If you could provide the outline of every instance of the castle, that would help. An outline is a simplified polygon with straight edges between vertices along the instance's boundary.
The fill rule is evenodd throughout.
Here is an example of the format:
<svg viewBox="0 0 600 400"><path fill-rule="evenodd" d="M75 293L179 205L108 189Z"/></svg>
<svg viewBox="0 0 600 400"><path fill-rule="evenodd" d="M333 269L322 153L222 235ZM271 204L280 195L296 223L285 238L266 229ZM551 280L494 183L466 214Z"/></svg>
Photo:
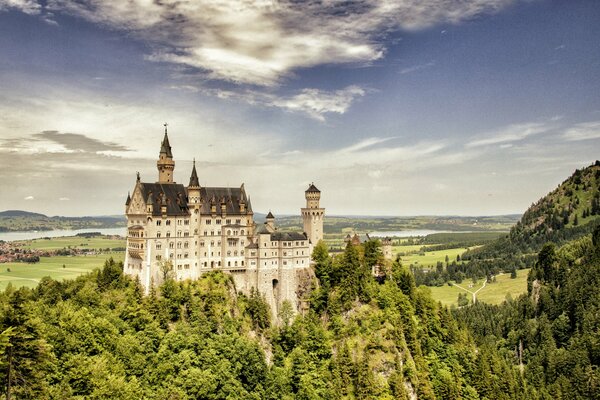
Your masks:
<svg viewBox="0 0 600 400"><path fill-rule="evenodd" d="M157 163L158 181L153 183L142 182L139 173L133 190L126 199L127 235L127 249L125 258L124 273L138 278L147 293L152 285L161 284L170 274L175 280L197 279L205 272L219 270L232 275L237 291L249 294L253 288L263 295L275 316L284 301L289 301L294 311L298 310L302 300L299 294L303 280L310 275L310 258L313 246L323 238L323 226L324 208L320 207L320 191L312 183L305 192L306 207L301 209L304 232L282 232L275 227L275 219L271 211L266 217L266 222L259 227L254 221L251 203L243 184L239 187L201 187L194 160L188 187L174 182L174 171L175 165L165 123L165 131Z"/></svg>

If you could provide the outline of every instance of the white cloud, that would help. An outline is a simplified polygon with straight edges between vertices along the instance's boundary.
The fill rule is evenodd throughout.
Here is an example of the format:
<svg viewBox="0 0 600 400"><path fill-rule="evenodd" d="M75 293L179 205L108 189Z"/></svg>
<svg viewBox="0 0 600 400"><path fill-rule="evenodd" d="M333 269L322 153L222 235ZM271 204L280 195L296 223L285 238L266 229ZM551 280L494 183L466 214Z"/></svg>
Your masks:
<svg viewBox="0 0 600 400"><path fill-rule="evenodd" d="M41 9L41 5L35 0L0 0L0 11L11 9L17 9L27 14L36 15L40 13Z"/></svg>
<svg viewBox="0 0 600 400"><path fill-rule="evenodd" d="M116 29L134 33L155 47L148 60L172 63L202 69L209 78L265 86L275 85L298 69L327 64L352 63L369 63L385 55L383 40L388 32L399 29L416 30L441 22L456 23L483 13L494 12L512 3L515 0L432 0L417 3L407 0L368 0L361 2L346 2L326 1L310 2L257 0L251 1L202 0L191 2L168 0L158 2L143 0L83 0L75 2L70 0L48 0L46 8L55 12L63 12Z"/></svg>
<svg viewBox="0 0 600 400"><path fill-rule="evenodd" d="M23 199L27 201L34 200L34 196L30 196L32 195L26 197Z"/></svg>
<svg viewBox="0 0 600 400"><path fill-rule="evenodd" d="M70 201L70 198L66 197L61 197L60 196L59 201Z"/></svg>
<svg viewBox="0 0 600 400"><path fill-rule="evenodd" d="M282 96L271 93L266 93L254 90L246 90L240 91L232 90L208 89L187 85L182 86L171 86L172 89L195 92L197 91L226 100L237 100L246 102L250 104L279 108L287 111L301 113L320 121L325 121L325 115L331 113L344 114L356 99L363 96L366 92L366 90L354 84L343 89L331 91L310 88L302 89L297 93L290 96Z"/></svg>
<svg viewBox="0 0 600 400"><path fill-rule="evenodd" d="M563 139L570 141L580 141L585 140L600 139L600 121L592 121L594 122L581 123L574 126L566 131L562 136Z"/></svg>
<svg viewBox="0 0 600 400"><path fill-rule="evenodd" d="M401 69L400 72L401 74L405 74L414 72L432 67L436 64L432 61L424 64L421 64L408 67Z"/></svg>
<svg viewBox="0 0 600 400"><path fill-rule="evenodd" d="M552 129L551 125L543 123L526 123L524 124L513 124L491 133L483 134L483 138L478 139L474 139L467 143L465 147L475 147L493 145L499 145L503 148L507 148L510 143L521 141L531 136L547 132Z"/></svg>

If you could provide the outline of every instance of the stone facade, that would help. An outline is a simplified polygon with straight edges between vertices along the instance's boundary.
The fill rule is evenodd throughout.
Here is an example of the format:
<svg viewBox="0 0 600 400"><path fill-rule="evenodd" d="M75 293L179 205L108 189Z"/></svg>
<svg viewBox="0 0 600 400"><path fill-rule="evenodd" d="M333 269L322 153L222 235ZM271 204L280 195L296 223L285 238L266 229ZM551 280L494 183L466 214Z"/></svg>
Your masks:
<svg viewBox="0 0 600 400"><path fill-rule="evenodd" d="M128 222L127 247L124 273L139 278L147 293L152 285L160 284L170 273L176 280L197 279L205 272L219 270L232 275L237 290L249 294L254 287L265 297L275 316L284 301L289 301L293 309L297 311L302 300L298 297L299 278L310 271L310 256L314 245L323 238L323 223L324 209L319 206L320 192L312 183L304 194L308 205L301 209L305 233L277 231L274 217L270 212L264 225L258 227L254 221L251 203L243 184L237 188L205 187L200 185L194 161L188 187L173 181L173 174L175 166L166 129L157 164L159 182L151 183L142 182L139 173L133 191L126 200L126 215Z"/></svg>

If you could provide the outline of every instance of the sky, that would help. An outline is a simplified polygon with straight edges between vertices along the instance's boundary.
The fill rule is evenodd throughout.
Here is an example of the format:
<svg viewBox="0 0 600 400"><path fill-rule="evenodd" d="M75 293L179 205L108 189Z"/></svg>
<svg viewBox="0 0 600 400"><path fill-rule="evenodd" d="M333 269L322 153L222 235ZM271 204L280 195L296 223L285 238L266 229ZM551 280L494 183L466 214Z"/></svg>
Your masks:
<svg viewBox="0 0 600 400"><path fill-rule="evenodd" d="M123 214L126 194L134 188L136 171L146 183L158 181L156 163L166 122L175 162L175 182L188 184L194 158L201 185L238 187L244 183L255 211L296 215L305 202L304 191L312 181L322 192L321 204L329 215L492 215L520 213L563 181L576 169L591 165L600 155L600 1L501 0L313 0L201 0L191 1L169 0L0 0L0 209L18 209L66 216Z"/></svg>

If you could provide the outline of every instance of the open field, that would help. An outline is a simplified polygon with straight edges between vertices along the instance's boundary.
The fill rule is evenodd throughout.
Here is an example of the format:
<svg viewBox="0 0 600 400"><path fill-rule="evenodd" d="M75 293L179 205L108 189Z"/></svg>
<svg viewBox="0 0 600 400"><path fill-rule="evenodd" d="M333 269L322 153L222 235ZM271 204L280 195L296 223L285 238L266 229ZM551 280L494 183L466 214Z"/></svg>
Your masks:
<svg viewBox="0 0 600 400"><path fill-rule="evenodd" d="M435 266L439 262L445 262L446 255L448 256L449 262L456 261L457 255L460 255L468 249L460 246L460 248L454 248L442 250L426 252L422 255L418 254L414 254L406 255L401 257L402 263L405 265L415 264L423 267L430 266ZM394 249L399 249L398 252L402 252L404 248L413 248L416 246L399 246ZM468 248L470 250L479 246L473 246Z"/></svg>
<svg viewBox="0 0 600 400"><path fill-rule="evenodd" d="M8 263L0 264L0 290L4 290L10 281L14 287L35 287L41 278L45 276L49 276L56 280L68 279L72 279L82 274L87 273L96 268L101 268L106 260L111 257L117 261L124 261L125 252L113 252L113 253L89 256L70 256L42 257L39 263L32 264L24 263Z"/></svg>
<svg viewBox="0 0 600 400"><path fill-rule="evenodd" d="M511 279L509 274L503 274L496 276L496 283L487 283L486 286L477 293L477 300L491 304L499 304L506 299L509 294L512 298L516 298L527 290L527 276L530 269L518 270L516 279ZM452 306L457 306L458 293L466 293L470 302L472 298L472 294L455 286L444 285L440 287L428 287L431 291L433 297L436 301L440 301L443 305ZM476 291L483 286L483 280L479 280L477 283L473 284L471 280L466 280L458 285L472 292Z"/></svg>
<svg viewBox="0 0 600 400"><path fill-rule="evenodd" d="M97 236L89 238L77 236L70 236L68 237L61 237L46 239L39 239L16 242L15 243L23 244L23 247L28 249L51 250L56 250L64 248L95 249L118 248L124 248L126 244L126 239L110 239L104 236Z"/></svg>

